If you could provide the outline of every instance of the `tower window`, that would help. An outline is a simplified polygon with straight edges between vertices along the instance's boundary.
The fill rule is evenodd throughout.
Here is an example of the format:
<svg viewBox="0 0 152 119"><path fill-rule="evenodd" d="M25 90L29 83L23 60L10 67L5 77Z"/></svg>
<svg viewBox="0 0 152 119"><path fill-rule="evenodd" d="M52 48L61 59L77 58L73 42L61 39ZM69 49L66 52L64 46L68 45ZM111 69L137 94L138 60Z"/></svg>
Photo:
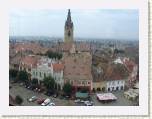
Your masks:
<svg viewBox="0 0 152 119"><path fill-rule="evenodd" d="M69 37L71 34L69 30L68 35Z"/></svg>

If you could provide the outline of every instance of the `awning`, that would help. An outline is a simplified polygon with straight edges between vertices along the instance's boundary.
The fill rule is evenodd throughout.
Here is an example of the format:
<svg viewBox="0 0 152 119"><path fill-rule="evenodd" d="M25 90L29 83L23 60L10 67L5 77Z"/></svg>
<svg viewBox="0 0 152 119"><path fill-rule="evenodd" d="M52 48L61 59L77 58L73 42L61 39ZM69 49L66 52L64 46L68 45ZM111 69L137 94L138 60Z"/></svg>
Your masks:
<svg viewBox="0 0 152 119"><path fill-rule="evenodd" d="M88 98L89 97L88 93L84 93L78 92L76 94L76 98Z"/></svg>

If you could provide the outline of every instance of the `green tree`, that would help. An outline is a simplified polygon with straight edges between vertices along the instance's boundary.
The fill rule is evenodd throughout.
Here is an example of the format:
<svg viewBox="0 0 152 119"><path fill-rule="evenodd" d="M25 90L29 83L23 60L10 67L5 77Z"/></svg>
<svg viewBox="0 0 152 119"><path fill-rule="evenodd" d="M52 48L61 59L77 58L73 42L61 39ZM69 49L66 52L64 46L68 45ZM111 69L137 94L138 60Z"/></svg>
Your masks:
<svg viewBox="0 0 152 119"><path fill-rule="evenodd" d="M25 71L19 71L18 75L18 79L19 81L28 82L28 73Z"/></svg>
<svg viewBox="0 0 152 119"><path fill-rule="evenodd" d="M23 103L23 100L18 94L15 98L15 102L20 105Z"/></svg>
<svg viewBox="0 0 152 119"><path fill-rule="evenodd" d="M70 95L72 92L72 85L68 82L63 86L63 90L65 94Z"/></svg>
<svg viewBox="0 0 152 119"><path fill-rule="evenodd" d="M47 89L50 90L54 90L55 86L55 82L53 77L49 76L50 77L45 77L43 83L44 83L44 87L45 85Z"/></svg>
<svg viewBox="0 0 152 119"><path fill-rule="evenodd" d="M62 54L57 52L47 51L46 54L49 58L54 58L61 59L62 58Z"/></svg>
<svg viewBox="0 0 152 119"><path fill-rule="evenodd" d="M12 69L10 69L9 72L9 76L13 78L16 78L18 73L18 70Z"/></svg>
<svg viewBox="0 0 152 119"><path fill-rule="evenodd" d="M31 82L32 86L37 87L38 85L38 79L35 78L31 80Z"/></svg>
<svg viewBox="0 0 152 119"><path fill-rule="evenodd" d="M34 85L38 85L38 79L35 78L31 80L31 83Z"/></svg>

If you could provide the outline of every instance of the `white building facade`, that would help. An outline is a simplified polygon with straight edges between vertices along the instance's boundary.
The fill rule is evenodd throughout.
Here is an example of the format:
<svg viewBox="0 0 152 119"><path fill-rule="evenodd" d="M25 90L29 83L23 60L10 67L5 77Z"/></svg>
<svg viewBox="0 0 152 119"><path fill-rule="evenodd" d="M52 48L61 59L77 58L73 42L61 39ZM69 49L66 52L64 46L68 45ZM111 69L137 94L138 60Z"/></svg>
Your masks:
<svg viewBox="0 0 152 119"><path fill-rule="evenodd" d="M61 89L62 89L64 84L63 75L63 65L58 63L57 62L57 61L49 59L41 59L41 60L38 65L34 68L32 68L31 73L31 79L38 79L38 81L39 83L44 80L45 77L49 77L49 76L53 77L55 81L57 84L58 87L57 88L59 87L58 85L60 85L60 90Z"/></svg>
<svg viewBox="0 0 152 119"><path fill-rule="evenodd" d="M109 80L111 81L107 81L106 85L106 89L107 91L111 91L124 90L125 86L125 80Z"/></svg>
<svg viewBox="0 0 152 119"><path fill-rule="evenodd" d="M58 84L57 87L58 88L60 87L58 87L59 84L60 86L61 91L62 90L64 85L63 72L63 70L56 72L54 70L53 75L54 79L57 84Z"/></svg>
<svg viewBox="0 0 152 119"><path fill-rule="evenodd" d="M49 64L41 64L43 65L38 65L37 67L32 69L31 72L31 79L35 79L34 78L38 79L38 82L43 81L44 78L49 76L53 76L53 71L51 67L49 66L47 65Z"/></svg>

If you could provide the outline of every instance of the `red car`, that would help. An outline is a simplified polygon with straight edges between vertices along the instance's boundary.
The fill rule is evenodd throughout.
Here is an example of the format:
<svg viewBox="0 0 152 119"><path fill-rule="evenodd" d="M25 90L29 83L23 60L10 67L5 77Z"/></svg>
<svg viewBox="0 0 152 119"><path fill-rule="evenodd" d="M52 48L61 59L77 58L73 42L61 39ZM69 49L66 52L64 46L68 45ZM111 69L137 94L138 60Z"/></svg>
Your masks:
<svg viewBox="0 0 152 119"><path fill-rule="evenodd" d="M43 98L39 98L38 100L37 98L37 103L40 104L42 104L43 103L45 99Z"/></svg>

